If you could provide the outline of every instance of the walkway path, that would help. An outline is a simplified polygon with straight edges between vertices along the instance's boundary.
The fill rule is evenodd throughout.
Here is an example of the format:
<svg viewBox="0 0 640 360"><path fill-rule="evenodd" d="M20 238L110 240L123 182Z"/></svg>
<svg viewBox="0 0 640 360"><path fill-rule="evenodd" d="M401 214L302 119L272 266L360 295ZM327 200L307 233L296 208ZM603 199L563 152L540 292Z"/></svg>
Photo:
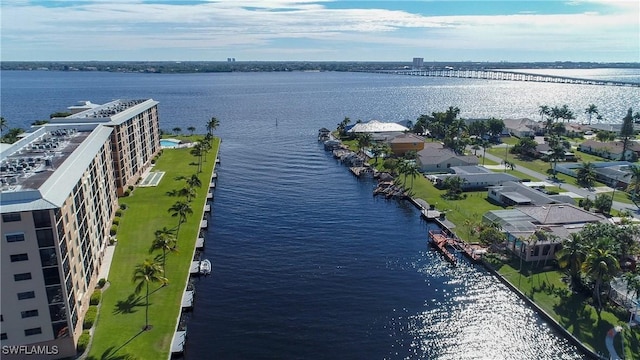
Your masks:
<svg viewBox="0 0 640 360"><path fill-rule="evenodd" d="M612 360L620 360L621 358L617 353L613 344L614 338L615 340L616 335L622 331L622 327L618 326L616 326L608 331L605 340L605 344L607 349L609 353L609 359Z"/></svg>
<svg viewBox="0 0 640 360"><path fill-rule="evenodd" d="M596 190L590 190L565 183L557 182L556 184L560 187L586 198L589 198L594 201L597 194ZM640 213L637 207L631 204L622 203L617 201L613 201L612 208L619 211L628 209L635 218L640 218ZM516 170L538 180L550 181L546 174L542 174L519 165ZM487 153L485 155L487 159L500 163L504 160L503 158Z"/></svg>

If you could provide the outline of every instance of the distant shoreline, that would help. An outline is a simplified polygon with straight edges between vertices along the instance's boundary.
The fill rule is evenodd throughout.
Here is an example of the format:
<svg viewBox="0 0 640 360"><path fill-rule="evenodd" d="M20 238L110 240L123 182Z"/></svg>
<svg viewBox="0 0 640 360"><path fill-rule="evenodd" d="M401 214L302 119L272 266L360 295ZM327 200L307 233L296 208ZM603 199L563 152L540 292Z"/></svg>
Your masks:
<svg viewBox="0 0 640 360"><path fill-rule="evenodd" d="M334 72L346 72L380 70L400 70L412 67L412 62L383 62L369 61L365 62L351 61L1 61L0 69L4 71L14 70L33 71L92 71L134 73L217 73L240 72L291 72L295 71ZM497 70L502 69L599 69L607 68L622 69L640 69L640 62L631 63L627 62L566 62L562 61L552 62L481 62L439 61L437 62L424 62L421 69L454 69L458 70L485 69Z"/></svg>

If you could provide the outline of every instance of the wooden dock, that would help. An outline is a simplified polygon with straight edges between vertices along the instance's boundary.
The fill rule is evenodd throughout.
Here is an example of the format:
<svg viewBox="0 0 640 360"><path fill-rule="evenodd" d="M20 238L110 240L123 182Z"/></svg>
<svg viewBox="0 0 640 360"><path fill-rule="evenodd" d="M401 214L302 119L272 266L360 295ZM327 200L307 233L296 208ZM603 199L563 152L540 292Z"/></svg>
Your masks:
<svg viewBox="0 0 640 360"><path fill-rule="evenodd" d="M455 256L447 249L448 241L449 238L444 235L445 234L435 232L430 230L429 233L430 244L436 248L448 261L454 265L458 264Z"/></svg>

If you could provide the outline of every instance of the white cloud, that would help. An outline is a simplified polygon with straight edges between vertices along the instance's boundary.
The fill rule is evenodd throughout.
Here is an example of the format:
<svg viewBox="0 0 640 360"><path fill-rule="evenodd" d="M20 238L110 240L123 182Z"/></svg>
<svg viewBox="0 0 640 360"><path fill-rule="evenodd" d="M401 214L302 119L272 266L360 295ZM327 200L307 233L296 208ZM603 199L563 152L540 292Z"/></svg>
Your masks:
<svg viewBox="0 0 640 360"><path fill-rule="evenodd" d="M549 51L553 49L585 52L587 48L606 49L610 51L622 50L632 54L640 51L638 18L640 14L637 1L597 1L608 6L606 13L584 13L549 15L522 13L512 15L474 16L424 16L407 12L382 9L329 9L317 0L223 0L194 5L151 4L127 1L99 1L64 7L50 7L34 6L24 1L13 0L2 4L2 25L3 57L13 59L53 59L64 50L73 58L92 51L93 46L119 51L126 60L128 51L139 51L145 48L162 49L221 49L230 52L235 47L278 47L280 53L316 54L314 49L289 47L283 42L288 39L306 39L318 46L321 41L332 42L325 45L334 47L351 43L355 46L400 46L408 48L479 49L493 49L507 53L513 50ZM263 49L269 54L274 49Z"/></svg>

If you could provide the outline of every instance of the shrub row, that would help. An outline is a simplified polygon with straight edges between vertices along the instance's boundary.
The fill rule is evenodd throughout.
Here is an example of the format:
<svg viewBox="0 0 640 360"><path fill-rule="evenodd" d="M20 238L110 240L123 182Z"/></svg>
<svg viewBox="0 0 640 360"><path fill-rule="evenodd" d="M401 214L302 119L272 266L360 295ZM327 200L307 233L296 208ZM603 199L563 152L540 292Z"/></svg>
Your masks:
<svg viewBox="0 0 640 360"><path fill-rule="evenodd" d="M90 339L90 335L89 330L83 330L82 334L81 335L78 340L77 346L77 350L79 353L83 353L86 349L88 346Z"/></svg>
<svg viewBox="0 0 640 360"><path fill-rule="evenodd" d="M83 329L90 329L93 325L95 321L97 314L97 310L98 310L97 306L93 305L90 305L88 309L85 316L83 323Z"/></svg>
<svg viewBox="0 0 640 360"><path fill-rule="evenodd" d="M92 293L92 294L90 298L90 305L98 305L101 299L101 290L97 289Z"/></svg>

